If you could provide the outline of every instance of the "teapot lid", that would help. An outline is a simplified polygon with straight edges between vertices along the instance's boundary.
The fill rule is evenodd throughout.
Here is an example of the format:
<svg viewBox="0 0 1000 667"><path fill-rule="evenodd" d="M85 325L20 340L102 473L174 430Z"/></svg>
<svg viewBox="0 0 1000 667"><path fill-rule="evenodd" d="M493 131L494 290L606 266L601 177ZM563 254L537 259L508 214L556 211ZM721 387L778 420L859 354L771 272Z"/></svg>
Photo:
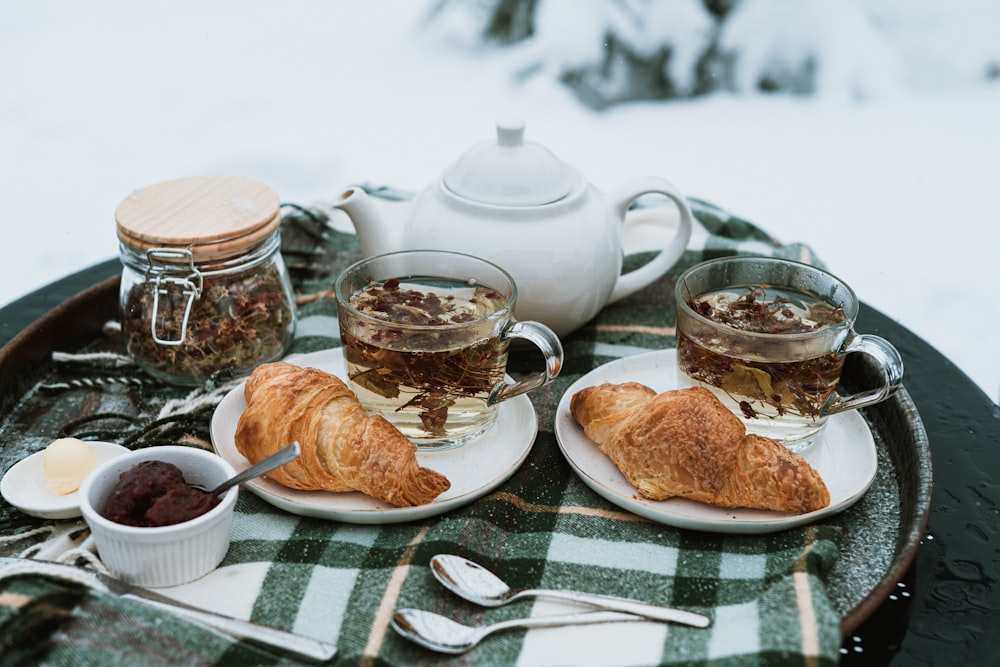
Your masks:
<svg viewBox="0 0 1000 667"><path fill-rule="evenodd" d="M454 194L479 203L506 206L538 206L558 201L570 193L577 175L550 151L536 142L524 141L525 122L517 118L498 120L496 141L485 141L471 148L443 176L444 186Z"/></svg>

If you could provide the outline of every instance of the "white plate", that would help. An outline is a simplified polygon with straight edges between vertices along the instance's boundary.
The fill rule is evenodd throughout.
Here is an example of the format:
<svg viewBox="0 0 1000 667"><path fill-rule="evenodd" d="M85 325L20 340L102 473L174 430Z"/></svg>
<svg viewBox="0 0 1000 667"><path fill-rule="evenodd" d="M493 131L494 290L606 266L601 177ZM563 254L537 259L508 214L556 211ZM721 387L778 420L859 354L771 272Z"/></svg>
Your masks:
<svg viewBox="0 0 1000 667"><path fill-rule="evenodd" d="M572 395L586 387L606 382L617 383L632 381L644 384L659 392L677 388L675 350L663 350L624 358L602 365L578 380L562 396L555 419L555 431L560 448L574 470L589 487L609 501L640 516L672 526L703 531L731 533L767 533L807 524L849 508L866 492L874 479L877 467L875 443L868 425L856 410L831 416L819 440L802 455L821 475L831 495L831 503L825 508L804 515L761 510L720 508L682 498L655 501L643 498L614 465L584 433L568 411Z"/></svg>
<svg viewBox="0 0 1000 667"><path fill-rule="evenodd" d="M413 507L397 507L358 492L338 493L290 489L266 478L260 478L244 483L244 487L272 505L295 514L361 524L382 524L417 520L443 513L471 502L490 492L511 477L527 457L537 434L537 421L533 407L527 396L521 395L500 404L496 422L486 433L465 446L439 452L418 452L417 457L420 464L446 475L452 486L429 504ZM239 471L249 467L249 462L236 448L234 439L237 423L245 408L244 385L240 384L225 397L217 407L211 422L211 435L215 451ZM347 380L341 348L311 353L291 356L285 361L306 367L314 367Z"/></svg>
<svg viewBox="0 0 1000 667"><path fill-rule="evenodd" d="M26 514L47 519L66 519L81 516L77 491L68 494L60 495L49 491L42 463L43 451L39 451L23 459L12 466L0 481L0 494L12 505ZM97 441L86 441L94 453L97 465L128 452L127 448L117 444Z"/></svg>

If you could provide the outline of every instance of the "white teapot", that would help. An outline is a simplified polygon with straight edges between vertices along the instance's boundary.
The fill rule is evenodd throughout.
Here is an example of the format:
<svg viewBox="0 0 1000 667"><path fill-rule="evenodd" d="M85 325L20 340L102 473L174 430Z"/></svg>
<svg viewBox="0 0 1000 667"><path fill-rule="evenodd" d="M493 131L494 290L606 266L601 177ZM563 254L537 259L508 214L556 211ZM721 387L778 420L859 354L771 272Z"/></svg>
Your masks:
<svg viewBox="0 0 1000 667"><path fill-rule="evenodd" d="M516 118L498 121L496 139L474 146L411 202L390 216L360 188L348 188L331 205L346 212L354 226L363 255L370 256L402 250L433 249L461 252L490 260L512 274L518 290L516 318L545 323L562 337L589 321L602 307L636 292L666 273L685 251L692 229L692 213L683 195L671 183L656 177L639 177L624 183L605 195L540 144L524 140L524 122ZM635 199L656 192L674 201L680 214L678 224L673 215L657 221L674 233L658 255L641 267L622 275L626 212Z"/></svg>

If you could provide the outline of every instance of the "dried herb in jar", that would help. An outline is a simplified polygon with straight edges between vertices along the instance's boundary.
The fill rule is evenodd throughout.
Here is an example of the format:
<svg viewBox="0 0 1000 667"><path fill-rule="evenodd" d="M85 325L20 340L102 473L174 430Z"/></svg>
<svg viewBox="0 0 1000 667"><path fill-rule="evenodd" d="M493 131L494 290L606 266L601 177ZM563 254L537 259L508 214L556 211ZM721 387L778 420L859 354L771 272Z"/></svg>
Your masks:
<svg viewBox="0 0 1000 667"><path fill-rule="evenodd" d="M122 327L128 352L149 371L175 377L206 379L218 371L228 370L236 374L243 374L259 364L279 357L288 345L294 324L293 309L279 267L273 263L236 273L205 274L201 296L193 300L186 330L181 330L188 297L179 289L167 289L160 294L154 311L154 283L140 282L131 287L124 299L122 314ZM152 336L154 316L157 335L163 340L184 340L178 346L157 343Z"/></svg>

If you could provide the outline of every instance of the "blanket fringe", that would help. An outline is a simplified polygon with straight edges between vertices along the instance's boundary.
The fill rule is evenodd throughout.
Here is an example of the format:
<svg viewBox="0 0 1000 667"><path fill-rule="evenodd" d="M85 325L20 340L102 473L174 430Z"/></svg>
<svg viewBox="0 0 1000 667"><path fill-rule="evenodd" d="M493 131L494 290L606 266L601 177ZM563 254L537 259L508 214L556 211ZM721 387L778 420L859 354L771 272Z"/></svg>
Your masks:
<svg viewBox="0 0 1000 667"><path fill-rule="evenodd" d="M80 520L74 522L49 524L21 533L10 535L0 535L0 548L7 546L13 547L19 543L37 538L41 539L12 554L14 557L62 563L75 563L81 559L94 569L108 574L106 566L99 559L91 533L85 522Z"/></svg>

